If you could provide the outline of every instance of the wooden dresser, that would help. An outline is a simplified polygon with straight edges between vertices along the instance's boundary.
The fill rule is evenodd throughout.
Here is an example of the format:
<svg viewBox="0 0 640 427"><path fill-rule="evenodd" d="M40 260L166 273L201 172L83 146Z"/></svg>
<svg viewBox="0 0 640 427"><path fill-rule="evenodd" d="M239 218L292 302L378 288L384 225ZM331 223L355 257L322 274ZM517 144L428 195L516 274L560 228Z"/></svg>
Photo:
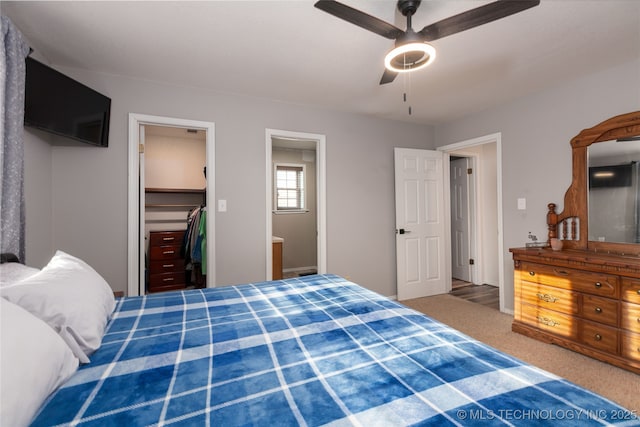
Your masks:
<svg viewBox="0 0 640 427"><path fill-rule="evenodd" d="M550 343L557 344L592 357L635 372L640 373L640 258L591 253L579 250L552 251L552 249L516 248L512 250L515 267L514 273L515 303L513 331Z"/></svg>
<svg viewBox="0 0 640 427"><path fill-rule="evenodd" d="M181 256L180 252L185 230L179 231L151 231L149 234L149 260L148 292L155 292L182 289L186 286L185 266L184 260Z"/></svg>
<svg viewBox="0 0 640 427"><path fill-rule="evenodd" d="M555 251L549 248L521 248L511 249L514 261L514 316L512 330L543 341L557 344L640 374L640 242L640 223L636 212L640 204L640 171L637 167L640 161L640 110L610 118L592 127L583 130L571 140L572 154L572 183L565 193L563 211L556 214L556 203L549 203L547 215L548 244L556 247ZM614 177L613 171L601 176L589 166L599 166L604 159L611 166L628 164L636 168L626 185L620 182L601 185L603 179ZM608 187L627 188L607 195L600 192ZM612 197L624 193L624 198Z"/></svg>

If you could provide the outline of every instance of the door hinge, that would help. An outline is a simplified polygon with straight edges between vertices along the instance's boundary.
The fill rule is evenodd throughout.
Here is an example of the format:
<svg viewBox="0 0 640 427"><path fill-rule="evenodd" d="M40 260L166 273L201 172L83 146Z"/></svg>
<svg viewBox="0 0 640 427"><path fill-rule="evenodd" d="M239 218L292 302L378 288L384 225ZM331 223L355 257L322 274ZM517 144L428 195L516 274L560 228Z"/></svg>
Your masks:
<svg viewBox="0 0 640 427"><path fill-rule="evenodd" d="M142 153L140 154L144 153L144 144L139 144L139 153Z"/></svg>
<svg viewBox="0 0 640 427"><path fill-rule="evenodd" d="M470 175L472 174L472 168L468 168L467 170L467 174Z"/></svg>
<svg viewBox="0 0 640 427"><path fill-rule="evenodd" d="M472 259L469 259L469 265L474 265L475 262L474 259L470 258Z"/></svg>

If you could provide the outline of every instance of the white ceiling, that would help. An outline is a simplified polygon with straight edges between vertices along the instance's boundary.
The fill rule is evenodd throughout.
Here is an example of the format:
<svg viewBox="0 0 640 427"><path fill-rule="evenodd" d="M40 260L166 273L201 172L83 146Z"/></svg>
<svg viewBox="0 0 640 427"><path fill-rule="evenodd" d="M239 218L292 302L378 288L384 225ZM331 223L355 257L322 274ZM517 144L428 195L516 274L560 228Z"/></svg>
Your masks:
<svg viewBox="0 0 640 427"><path fill-rule="evenodd" d="M383 86L378 85L383 69L383 59L393 42L314 8L313 1L258 1L70 2L2 2L2 10L27 37L36 51L54 66L69 67L198 87L211 91L260 97L417 123L435 124L457 119L525 95L562 84L582 74L587 74L640 57L640 0L543 0L539 6L489 24L435 41L437 59L431 66ZM488 2L424 0L413 20L414 29L419 30L426 25ZM405 29L404 18L396 10L394 1L340 0L344 3ZM403 102L403 92L408 94L408 103Z"/></svg>

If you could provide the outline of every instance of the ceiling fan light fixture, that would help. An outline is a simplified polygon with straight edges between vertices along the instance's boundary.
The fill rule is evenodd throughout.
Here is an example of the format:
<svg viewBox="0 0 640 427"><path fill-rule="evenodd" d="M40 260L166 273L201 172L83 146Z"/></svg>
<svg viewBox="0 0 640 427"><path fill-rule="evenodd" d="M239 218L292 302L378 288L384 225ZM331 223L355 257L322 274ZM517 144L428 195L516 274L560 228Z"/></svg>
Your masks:
<svg viewBox="0 0 640 427"><path fill-rule="evenodd" d="M400 73L414 71L424 68L431 64L436 59L436 51L433 46L425 42L411 42L397 46L388 53L385 57L385 66L388 70Z"/></svg>

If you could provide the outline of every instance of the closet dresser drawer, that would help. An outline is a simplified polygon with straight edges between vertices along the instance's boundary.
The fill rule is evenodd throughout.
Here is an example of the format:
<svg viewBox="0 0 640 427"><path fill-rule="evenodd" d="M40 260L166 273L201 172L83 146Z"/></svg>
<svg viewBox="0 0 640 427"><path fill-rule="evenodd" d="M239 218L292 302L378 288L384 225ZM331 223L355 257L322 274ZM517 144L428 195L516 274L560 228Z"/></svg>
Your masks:
<svg viewBox="0 0 640 427"><path fill-rule="evenodd" d="M148 292L155 292L180 289L185 289L186 280L184 260L181 255L181 247L185 231L151 231L149 237L149 259L148 282Z"/></svg>
<svg viewBox="0 0 640 427"><path fill-rule="evenodd" d="M609 255L575 250L553 251L549 249L511 248L514 260L514 319L511 330L542 341L557 344L640 374L640 260L632 260L616 266Z"/></svg>

